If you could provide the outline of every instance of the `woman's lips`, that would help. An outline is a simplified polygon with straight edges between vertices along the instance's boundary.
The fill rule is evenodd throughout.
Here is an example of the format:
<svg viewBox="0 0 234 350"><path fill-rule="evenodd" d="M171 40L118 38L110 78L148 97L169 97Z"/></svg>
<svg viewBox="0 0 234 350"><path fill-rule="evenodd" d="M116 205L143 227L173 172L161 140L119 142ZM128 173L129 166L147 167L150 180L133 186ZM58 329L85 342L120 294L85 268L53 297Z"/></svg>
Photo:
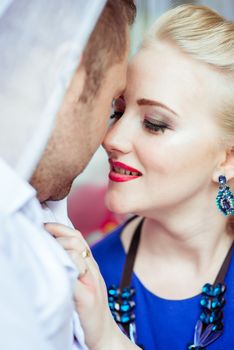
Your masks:
<svg viewBox="0 0 234 350"><path fill-rule="evenodd" d="M109 175L109 179L112 181L117 182L124 182L128 181L133 180L142 176L142 173L136 169L125 164L117 161L114 161L110 159L109 161L111 168Z"/></svg>

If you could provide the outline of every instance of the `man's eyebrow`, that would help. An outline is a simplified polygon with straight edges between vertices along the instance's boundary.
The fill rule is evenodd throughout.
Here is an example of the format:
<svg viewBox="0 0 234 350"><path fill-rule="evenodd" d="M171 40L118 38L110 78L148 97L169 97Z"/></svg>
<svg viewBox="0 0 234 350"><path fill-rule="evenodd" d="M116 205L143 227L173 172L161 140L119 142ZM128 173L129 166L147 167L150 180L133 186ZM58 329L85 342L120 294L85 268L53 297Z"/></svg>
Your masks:
<svg viewBox="0 0 234 350"><path fill-rule="evenodd" d="M178 117L178 114L173 110L164 104L158 101L154 100L147 99L143 98L137 100L137 104L140 106L146 105L151 106L158 106L163 108L169 111L174 114L174 115Z"/></svg>

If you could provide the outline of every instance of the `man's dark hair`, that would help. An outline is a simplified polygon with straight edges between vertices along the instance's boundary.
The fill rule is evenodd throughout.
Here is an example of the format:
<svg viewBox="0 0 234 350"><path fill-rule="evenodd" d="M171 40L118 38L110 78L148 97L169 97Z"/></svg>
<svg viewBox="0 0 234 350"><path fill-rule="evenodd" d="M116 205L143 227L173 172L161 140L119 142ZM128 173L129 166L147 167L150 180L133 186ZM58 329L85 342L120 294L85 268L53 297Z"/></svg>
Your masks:
<svg viewBox="0 0 234 350"><path fill-rule="evenodd" d="M86 73L85 91L82 92L81 101L85 102L90 97L94 97L98 90L107 69L111 66L121 61L125 55L127 44L127 40L126 31L129 25L133 24L136 13L136 7L133 0L108 0L98 21L90 37L83 55L83 63Z"/></svg>

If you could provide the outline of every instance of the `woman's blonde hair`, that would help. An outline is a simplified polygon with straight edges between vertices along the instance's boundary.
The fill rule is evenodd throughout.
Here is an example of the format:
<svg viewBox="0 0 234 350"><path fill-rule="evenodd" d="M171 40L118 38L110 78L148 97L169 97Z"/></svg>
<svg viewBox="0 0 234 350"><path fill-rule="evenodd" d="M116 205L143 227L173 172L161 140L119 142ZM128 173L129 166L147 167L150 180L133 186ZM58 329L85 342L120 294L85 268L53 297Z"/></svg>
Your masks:
<svg viewBox="0 0 234 350"><path fill-rule="evenodd" d="M221 97L225 99L222 105L221 111L218 116L220 125L224 131L224 138L234 147L234 22L227 20L211 9L203 6L186 5L179 6L167 12L158 19L150 31L144 39L141 47L144 48L155 45L159 41L166 41L175 45L184 52L198 60L213 67L223 77L224 93Z"/></svg>
<svg viewBox="0 0 234 350"><path fill-rule="evenodd" d="M186 54L190 55L195 59L208 65L220 75L222 79L217 81L221 84L220 94L221 106L217 113L218 122L223 132L223 141L234 151L234 22L227 20L211 9L205 6L181 5L167 12L159 18L145 38L141 47L145 48L154 46L157 41L164 41L174 44ZM234 217L229 217L228 224L234 233ZM234 190L233 179L231 185Z"/></svg>

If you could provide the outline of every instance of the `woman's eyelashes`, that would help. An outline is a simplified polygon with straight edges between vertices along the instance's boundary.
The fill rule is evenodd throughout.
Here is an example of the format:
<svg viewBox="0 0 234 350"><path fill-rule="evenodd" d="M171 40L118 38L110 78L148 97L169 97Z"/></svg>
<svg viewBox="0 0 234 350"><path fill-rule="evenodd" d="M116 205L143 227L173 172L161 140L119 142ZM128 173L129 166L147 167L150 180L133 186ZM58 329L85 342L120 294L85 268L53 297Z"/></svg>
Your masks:
<svg viewBox="0 0 234 350"><path fill-rule="evenodd" d="M164 120L159 120L145 116L142 122L143 129L147 132L154 133L163 133L167 130L165 129L170 129L171 131L172 127L169 124L169 123L162 121ZM113 111L113 112L110 117L111 122L110 126L111 125L116 122L123 116L124 112L125 111ZM157 118L160 119L164 119L161 117Z"/></svg>
<svg viewBox="0 0 234 350"><path fill-rule="evenodd" d="M155 120L150 120L146 118L144 118L143 123L143 128L152 133L160 133L158 132L164 133L166 129L170 129L169 125L163 122Z"/></svg>

